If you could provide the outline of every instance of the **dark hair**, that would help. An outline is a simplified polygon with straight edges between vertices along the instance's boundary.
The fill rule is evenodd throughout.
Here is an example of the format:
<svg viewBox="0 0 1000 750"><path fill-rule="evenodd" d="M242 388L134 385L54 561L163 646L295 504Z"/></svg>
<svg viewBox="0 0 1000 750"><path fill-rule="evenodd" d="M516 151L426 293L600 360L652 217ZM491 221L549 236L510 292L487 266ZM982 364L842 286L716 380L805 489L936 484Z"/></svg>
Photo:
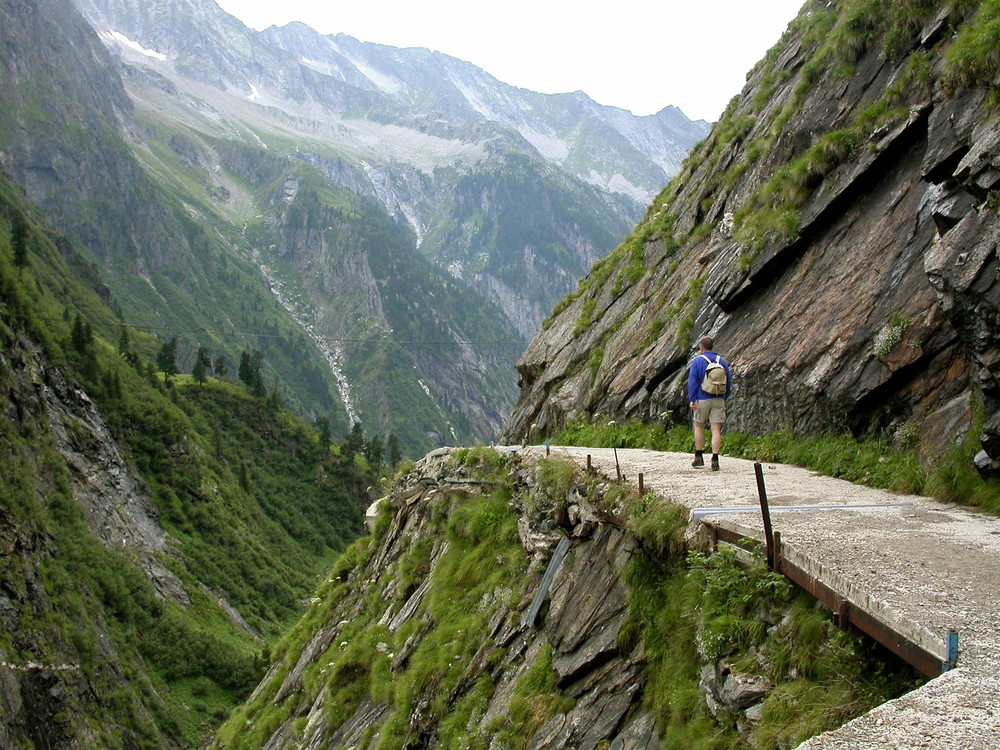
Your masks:
<svg viewBox="0 0 1000 750"><path fill-rule="evenodd" d="M712 350L714 346L714 341L710 336L706 336L701 338L699 344L707 350Z"/></svg>

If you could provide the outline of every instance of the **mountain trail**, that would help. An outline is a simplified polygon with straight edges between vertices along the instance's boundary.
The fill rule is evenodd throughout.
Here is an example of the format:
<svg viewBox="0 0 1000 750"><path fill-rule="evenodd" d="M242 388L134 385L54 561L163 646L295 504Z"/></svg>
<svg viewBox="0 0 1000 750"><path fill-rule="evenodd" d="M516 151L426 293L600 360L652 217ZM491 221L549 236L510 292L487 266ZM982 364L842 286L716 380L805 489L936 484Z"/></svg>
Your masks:
<svg viewBox="0 0 1000 750"><path fill-rule="evenodd" d="M958 631L960 652L957 668L843 726L799 745L804 750L845 750L849 748L915 748L981 750L1000 748L1000 678L996 672L1000 653L1000 519L971 509L944 504L924 497L891 493L780 464L762 463L773 528L781 533L783 550L807 562L814 575L858 607L874 613L926 649L943 655L948 630ZM635 449L617 449L617 461L625 480L635 485L641 472L645 490L690 509L711 507L748 510L711 516L713 523L737 532L764 538L754 466L750 461L722 456L721 469L691 468L691 455ZM595 469L609 477L616 477L616 458L614 449L553 447L552 454L567 456L583 467L589 454ZM545 452L542 446L531 446L524 450Z"/></svg>

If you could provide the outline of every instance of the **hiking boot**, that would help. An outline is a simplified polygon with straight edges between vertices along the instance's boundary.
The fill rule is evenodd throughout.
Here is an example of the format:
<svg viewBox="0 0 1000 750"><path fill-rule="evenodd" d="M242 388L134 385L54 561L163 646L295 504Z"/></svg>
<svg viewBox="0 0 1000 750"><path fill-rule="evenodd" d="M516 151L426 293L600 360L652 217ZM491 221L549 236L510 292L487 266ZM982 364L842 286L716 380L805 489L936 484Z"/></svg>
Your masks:
<svg viewBox="0 0 1000 750"><path fill-rule="evenodd" d="M694 459L691 464L692 467L696 468L704 466L704 461L703 456L700 452L696 452Z"/></svg>
<svg viewBox="0 0 1000 750"><path fill-rule="evenodd" d="M711 471L720 471L719 459L717 455L713 455L711 461Z"/></svg>

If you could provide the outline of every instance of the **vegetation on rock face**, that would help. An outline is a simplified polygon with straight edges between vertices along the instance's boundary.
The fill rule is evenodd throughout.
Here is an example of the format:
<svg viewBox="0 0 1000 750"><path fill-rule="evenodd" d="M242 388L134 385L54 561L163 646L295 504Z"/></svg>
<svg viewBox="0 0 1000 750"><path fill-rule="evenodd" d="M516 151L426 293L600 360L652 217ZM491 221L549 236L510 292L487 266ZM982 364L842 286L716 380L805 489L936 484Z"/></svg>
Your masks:
<svg viewBox="0 0 1000 750"><path fill-rule="evenodd" d="M829 612L821 610L807 593L796 593L783 576L768 572L758 560L748 566L738 565L733 552L724 548L710 558L696 552L656 560L643 554L636 557L627 571L630 619L621 637L641 639L648 663L649 683L645 698L658 720L663 746L702 750L747 747L746 737L737 731L752 726L752 747L764 750L792 747L822 732L836 728L876 706L915 687L919 681L912 671L856 634L850 634L835 627ZM741 711L726 707L720 700L721 681L736 673L763 685L755 719L751 723ZM714 705L706 707L706 689Z"/></svg>
<svg viewBox="0 0 1000 750"><path fill-rule="evenodd" d="M485 480L499 485L489 495L479 496L460 490L440 493L428 506L429 519L406 554L376 572L363 569L393 523L393 510L385 503L375 535L355 542L316 593L311 610L278 644L271 655L276 664L253 702L236 711L220 732L217 742L222 747L246 748L261 747L282 722L301 714L319 693L326 692L326 722L333 728L348 720L367 697L388 708L384 726L361 744L374 748L403 748L441 720L441 733L457 746L485 747L483 734L469 729L468 720L481 714L495 687L483 670L498 657L486 635L488 622L499 609L511 607L523 594L526 559L520 544L509 490L497 476L507 461L493 451L459 451L453 456L455 468L483 466ZM284 679L297 667L304 652L318 641L327 644L306 666L298 694L278 693ZM426 581L430 587L413 614L398 628L385 625ZM527 731L524 725L500 723L490 731L502 732L511 740ZM519 689L525 701L542 690L533 679Z"/></svg>
<svg viewBox="0 0 1000 750"><path fill-rule="evenodd" d="M140 331L130 336L114 325L114 314L88 284L102 290L96 272L63 240L55 239L7 180L0 178L0 384L8 397L0 415L0 539L6 548L18 548L0 567L2 598L0 656L20 677L13 686L28 716L10 717L17 742L49 747L73 741L102 746L197 747L258 680L265 665L261 648L297 617L316 577L359 532L369 475L322 444L315 430L283 411L273 395L254 397L233 381L175 375L168 379L138 352L155 348ZM131 496L114 484L131 466L138 480ZM115 346L99 332L122 332ZM156 525L167 531L162 548L156 541ZM125 459L120 471L113 463L119 453Z"/></svg>

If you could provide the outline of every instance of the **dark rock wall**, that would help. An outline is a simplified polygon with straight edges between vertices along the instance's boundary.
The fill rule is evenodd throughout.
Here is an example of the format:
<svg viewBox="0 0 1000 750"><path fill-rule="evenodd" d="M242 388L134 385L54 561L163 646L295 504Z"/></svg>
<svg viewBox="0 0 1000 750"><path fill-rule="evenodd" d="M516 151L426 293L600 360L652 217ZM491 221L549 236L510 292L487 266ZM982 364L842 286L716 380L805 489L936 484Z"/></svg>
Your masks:
<svg viewBox="0 0 1000 750"><path fill-rule="evenodd" d="M859 55L849 76L830 65L808 88L801 81L815 51L801 31L808 13L823 11L808 4L803 15L763 63L750 74L746 88L685 169L650 208L639 230L668 213L676 218L670 230L647 233L644 276L634 284L624 282L621 268L583 291L552 318L519 361L522 394L504 434L509 439L550 434L575 416L686 422L686 370L701 335L712 335L735 374L730 427L755 435L785 428L803 432L850 431L857 435L919 433L940 451L968 434L977 402L986 405L984 445L994 457L1000 456L997 377L996 198L1000 152L996 113L984 105L984 91L945 86L942 59L955 29L968 19L939 14L915 32L905 54L889 54L876 39ZM798 180L792 187L806 195L795 206L796 231L769 233L759 247L749 247L739 225L759 190L783 170ZM888 99L894 112L863 131L847 157L801 177L794 162L826 135L856 125L867 107ZM913 76L914 60L924 63L925 75Z"/></svg>

